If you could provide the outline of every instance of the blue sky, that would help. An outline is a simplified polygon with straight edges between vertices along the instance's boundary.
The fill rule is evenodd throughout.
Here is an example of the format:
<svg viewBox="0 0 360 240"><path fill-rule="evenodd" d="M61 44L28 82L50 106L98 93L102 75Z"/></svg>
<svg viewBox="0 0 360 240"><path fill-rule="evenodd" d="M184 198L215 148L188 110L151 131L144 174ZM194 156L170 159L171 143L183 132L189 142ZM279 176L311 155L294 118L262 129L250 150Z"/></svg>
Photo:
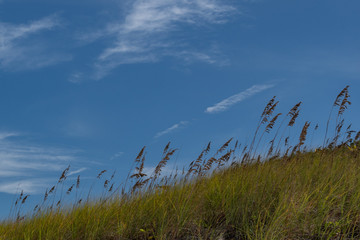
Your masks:
<svg viewBox="0 0 360 240"><path fill-rule="evenodd" d="M179 150L168 168L185 165L192 161L209 141L219 146L232 136L244 143L249 142L263 107L272 96L276 95L279 101L279 110L286 113L297 101L304 101L297 129L307 120L319 124L319 140L323 136L328 115L334 98L343 87L349 84L352 104L345 117L358 130L360 95L360 28L360 2L356 0L287 1L283 0L182 0L175 1L153 0L118 1L114 0L59 1L31 0L0 0L0 163L0 182L1 216L6 216L15 193L22 189L36 202L47 187L55 183L64 168L71 163L70 180L79 174L90 182L101 169L117 170L119 181L126 176L138 151L146 144L148 154L146 166L149 172L161 157L161 150L169 140Z"/></svg>

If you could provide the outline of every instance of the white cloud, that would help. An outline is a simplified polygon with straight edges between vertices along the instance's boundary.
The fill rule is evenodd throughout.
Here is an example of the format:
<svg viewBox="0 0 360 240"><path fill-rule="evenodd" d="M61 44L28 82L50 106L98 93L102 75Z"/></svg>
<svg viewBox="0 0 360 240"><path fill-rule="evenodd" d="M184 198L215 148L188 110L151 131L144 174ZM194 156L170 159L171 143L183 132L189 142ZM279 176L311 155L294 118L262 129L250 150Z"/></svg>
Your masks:
<svg viewBox="0 0 360 240"><path fill-rule="evenodd" d="M16 39L23 38L30 34L38 32L42 30L49 30L59 25L58 17L54 16L50 16L26 25L13 25L4 23L0 23L0 42L2 47L4 47L12 41Z"/></svg>
<svg viewBox="0 0 360 240"><path fill-rule="evenodd" d="M11 137L19 136L20 135L19 133L11 132L0 132L0 141L5 139Z"/></svg>
<svg viewBox="0 0 360 240"><path fill-rule="evenodd" d="M78 72L74 72L76 73L72 73L68 79L68 81L72 83L79 84L84 81L84 73Z"/></svg>
<svg viewBox="0 0 360 240"><path fill-rule="evenodd" d="M67 61L71 59L71 55L61 54L52 54L44 48L44 44L29 44L29 37L42 32L52 30L60 25L59 18L55 15L54 15L35 21L28 24L18 24L18 25L0 22L0 68L11 70L26 69L32 69L39 68L57 63L63 61Z"/></svg>
<svg viewBox="0 0 360 240"><path fill-rule="evenodd" d="M0 164L1 168L0 173L0 192L9 192L13 193L14 187L19 185L29 192L35 192L36 188L43 186L43 182L39 182L33 177L45 176L51 173L59 174L71 163L76 163L78 159L76 155L78 151L65 149L41 146L37 146L24 142L24 138L18 139L22 136L18 133L4 132L0 132ZM74 174L86 169L81 168L72 172ZM27 176L27 180L23 178Z"/></svg>
<svg viewBox="0 0 360 240"><path fill-rule="evenodd" d="M71 171L68 173L68 176L71 176L82 172L88 169L88 168L83 167L77 170Z"/></svg>
<svg viewBox="0 0 360 240"><path fill-rule="evenodd" d="M73 156L74 152L68 151L63 149L59 149L42 147L37 147L29 145L19 144L14 142L2 141L0 143L0 164L2 169L2 173L6 172L7 174L13 172L15 176L28 171L32 171L32 173L38 172L51 171L60 171L64 169L70 161L76 160L77 159Z"/></svg>
<svg viewBox="0 0 360 240"><path fill-rule="evenodd" d="M154 138L158 138L162 136L170 133L181 127L183 127L187 125L189 123L186 121L182 121L178 123L177 123L163 131L157 133L154 137Z"/></svg>
<svg viewBox="0 0 360 240"><path fill-rule="evenodd" d="M208 53L192 51L187 51L186 50L182 51L174 52L168 55L181 59L187 63L191 63L196 61L203 62L208 64L227 65L226 60L222 60L218 53L217 52L212 50Z"/></svg>
<svg viewBox="0 0 360 240"><path fill-rule="evenodd" d="M95 78L99 79L105 76L110 71L120 65L124 64L145 63L157 61L166 56L177 57L184 57L186 61L190 58L194 60L212 64L218 61L211 51L202 52L201 50L189 48L186 37L182 39L177 36L175 38L173 34L181 32L184 25L197 27L201 27L208 24L222 24L226 22L233 13L237 12L235 8L219 0L193 0L195 1L183 0L172 1L164 0L135 0L126 14L124 19L120 22L109 24L104 30L82 36L83 40L91 41L103 37L111 37L116 39L111 47L106 48L100 55L95 65L96 73Z"/></svg>
<svg viewBox="0 0 360 240"><path fill-rule="evenodd" d="M111 160L115 160L113 159L119 158L124 155L124 152L118 152L114 154L110 159Z"/></svg>
<svg viewBox="0 0 360 240"><path fill-rule="evenodd" d="M27 173L18 171L8 170L0 170L0 178L3 177L17 177L21 176L28 175Z"/></svg>
<svg viewBox="0 0 360 240"><path fill-rule="evenodd" d="M223 100L216 104L212 106L207 108L205 111L207 113L217 113L225 111L233 105L242 101L256 94L272 87L274 86L272 85L255 85L251 87L242 92L241 92Z"/></svg>
<svg viewBox="0 0 360 240"><path fill-rule="evenodd" d="M235 9L231 6L225 5L218 1L210 0L196 0L192 1L184 0L175 1L161 0L139 0L134 3L132 11L126 16L125 23L122 28L124 32L144 31L149 32L160 32L174 27L174 23L179 22L183 22L197 24L196 20L205 20L217 23L224 21L224 15Z"/></svg>
<svg viewBox="0 0 360 240"><path fill-rule="evenodd" d="M48 179L26 179L24 180L1 183L0 186L0 192L12 194L17 194L21 192L22 191L26 194L33 194L42 193L41 189L45 189L49 185L45 183L50 180Z"/></svg>

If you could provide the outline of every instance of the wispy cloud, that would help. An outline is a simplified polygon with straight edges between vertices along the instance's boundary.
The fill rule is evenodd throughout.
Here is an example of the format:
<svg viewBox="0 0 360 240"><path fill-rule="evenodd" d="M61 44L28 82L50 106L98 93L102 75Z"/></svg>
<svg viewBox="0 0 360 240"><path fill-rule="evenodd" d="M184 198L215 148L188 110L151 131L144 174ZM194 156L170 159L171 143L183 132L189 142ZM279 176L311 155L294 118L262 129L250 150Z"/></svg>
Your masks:
<svg viewBox="0 0 360 240"><path fill-rule="evenodd" d="M37 146L30 144L24 142L19 133L3 132L0 135L0 164L1 168L0 173L0 182L4 182L0 186L0 192L13 193L13 187L20 184L24 191L27 190L34 192L36 187L43 186L43 184L37 183L35 177L38 178L42 176L46 177L50 172L59 173L70 163L75 163L77 160L77 151L65 149L41 146ZM84 171L85 169L81 168L75 171Z"/></svg>
<svg viewBox="0 0 360 240"><path fill-rule="evenodd" d="M41 193L43 188L44 190L49 185L45 183L50 180L48 179L23 179L25 180L14 181L2 182L0 185L0 192L12 194L17 194L22 191L27 194L34 194Z"/></svg>
<svg viewBox="0 0 360 240"><path fill-rule="evenodd" d="M119 158L124 155L124 152L118 152L116 153L112 156L111 156L110 160L113 160Z"/></svg>
<svg viewBox="0 0 360 240"><path fill-rule="evenodd" d="M59 21L57 17L55 16L50 16L37 21L31 22L30 24L24 25L15 25L3 23L0 23L0 39L1 45L6 47L7 44L16 39L22 38L28 36L26 35L32 34L38 32L42 30L49 30L59 25Z"/></svg>
<svg viewBox="0 0 360 240"><path fill-rule="evenodd" d="M44 31L52 30L60 25L60 20L55 14L36 21L31 22L27 24L17 24L17 25L8 23L0 22L0 68L11 70L40 68L42 67L54 64L58 62L70 60L72 56L63 54L53 54L45 50L43 44L33 44L29 43L29 37L40 33Z"/></svg>
<svg viewBox="0 0 360 240"><path fill-rule="evenodd" d="M274 86L272 85L255 85L251 87L242 92L241 92L223 100L216 104L207 108L205 111L207 113L217 113L225 111L233 105L238 103L254 95L272 87Z"/></svg>
<svg viewBox="0 0 360 240"><path fill-rule="evenodd" d="M5 139L11 137L19 136L21 134L14 132L0 132L0 141Z"/></svg>
<svg viewBox="0 0 360 240"><path fill-rule="evenodd" d="M88 168L83 167L76 170L72 171L71 170L68 174L68 176L71 176L82 172L87 170Z"/></svg>
<svg viewBox="0 0 360 240"><path fill-rule="evenodd" d="M75 84L79 84L84 81L84 73L78 72L74 72L76 73L72 73L68 79L68 81Z"/></svg>
<svg viewBox="0 0 360 240"><path fill-rule="evenodd" d="M186 126L188 123L188 121L182 121L178 123L177 123L163 131L157 133L154 137L154 138L158 138L162 136L170 133L174 131L179 128Z"/></svg>
<svg viewBox="0 0 360 240"><path fill-rule="evenodd" d="M209 24L222 24L228 21L231 15L238 12L234 7L219 0L196 0L192 1L184 0L171 1L165 0L135 0L121 21L110 24L103 30L82 36L82 40L91 41L104 37L116 38L112 45L104 50L99 56L95 66L97 73L95 77L99 79L105 76L111 70L122 64L130 64L137 63L154 62L168 56L175 57L182 57L212 64L217 63L217 56L214 52L210 51L196 49L189 47L189 39L186 38L186 33L183 27L187 25L186 31L189 31L189 26L201 28Z"/></svg>

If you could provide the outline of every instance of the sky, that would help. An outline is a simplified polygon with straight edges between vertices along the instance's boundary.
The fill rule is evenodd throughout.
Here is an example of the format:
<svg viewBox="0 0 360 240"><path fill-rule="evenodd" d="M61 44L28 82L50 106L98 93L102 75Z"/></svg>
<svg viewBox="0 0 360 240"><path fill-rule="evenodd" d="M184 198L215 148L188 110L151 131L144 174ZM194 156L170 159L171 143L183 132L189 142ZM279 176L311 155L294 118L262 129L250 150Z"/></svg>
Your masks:
<svg viewBox="0 0 360 240"><path fill-rule="evenodd" d="M144 145L147 152L146 171L150 172L161 158L162 149L170 141L172 146L178 150L167 166L167 171L190 164L210 141L218 147L232 137L245 144L250 142L263 107L275 95L279 101L278 111L285 113L299 101L303 102L295 136L306 120L319 125L319 136L314 136L315 142L323 137L332 103L341 89L349 85L352 105L344 116L359 131L360 105L360 14L360 2L356 0L320 0L316 1L288 0L96 0L63 1L27 0L0 0L0 180L1 218L7 217L15 197L21 190L30 195L30 202L38 202L45 190L53 185L67 166L71 166L68 181L73 181L79 174L89 186L100 170L117 171L117 181L123 180L132 167L134 158Z"/></svg>

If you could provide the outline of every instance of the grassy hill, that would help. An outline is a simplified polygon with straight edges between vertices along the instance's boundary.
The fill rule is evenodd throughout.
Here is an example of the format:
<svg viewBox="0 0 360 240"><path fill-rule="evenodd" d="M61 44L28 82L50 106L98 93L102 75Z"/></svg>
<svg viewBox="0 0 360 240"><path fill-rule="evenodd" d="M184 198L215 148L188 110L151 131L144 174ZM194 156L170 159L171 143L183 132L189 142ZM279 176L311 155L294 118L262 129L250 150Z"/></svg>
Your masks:
<svg viewBox="0 0 360 240"><path fill-rule="evenodd" d="M145 148L141 150L135 160L136 168L128 177L128 186L115 187L113 177L103 180L104 194L96 200L75 198L73 205L61 205L62 196L78 189L78 181L62 192L58 201L54 201L57 189L63 189L69 168L65 169L57 184L45 193L43 202L39 203L31 214L21 215L21 205L26 202L27 195L21 194L15 203L13 211L17 213L14 219L10 219L0 224L0 239L237 239L360 239L360 168L359 131L353 138L350 127L342 134L342 114L346 107L348 95L346 87L338 96L334 104L334 108L338 107L336 121L335 136L328 141L326 146L312 151L305 151L304 147L309 123L304 124L296 145L288 147L287 138L283 138L286 149L280 150L275 143L280 136L276 133L265 154L255 154L262 137L261 131L268 133L273 127L280 114L271 117L277 104L274 98L266 105L252 142L241 151L237 141L233 146L231 139L225 143L210 156L210 144L203 150L198 158L184 171L177 171L170 175L161 176L161 171L176 150L167 145L164 150L162 159L151 176L144 174ZM300 102L287 114L288 120L285 128L292 127L298 114ZM98 176L100 182L103 170Z"/></svg>

